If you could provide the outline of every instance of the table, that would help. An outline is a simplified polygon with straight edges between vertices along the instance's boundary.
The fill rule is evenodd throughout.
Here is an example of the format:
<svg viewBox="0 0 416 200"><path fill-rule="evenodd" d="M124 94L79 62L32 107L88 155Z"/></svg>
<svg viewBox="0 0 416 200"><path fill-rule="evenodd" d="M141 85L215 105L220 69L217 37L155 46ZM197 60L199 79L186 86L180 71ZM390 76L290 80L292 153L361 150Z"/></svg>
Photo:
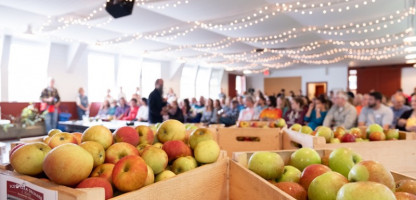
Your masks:
<svg viewBox="0 0 416 200"><path fill-rule="evenodd" d="M59 124L65 126L67 132L83 132L88 128L94 125L102 125L108 128L112 131L114 131L118 128L124 126L135 126L144 125L148 126L150 124L146 122L135 122L119 120L105 121L99 121L101 120L95 121L90 121L76 120L72 120L70 121L60 121Z"/></svg>

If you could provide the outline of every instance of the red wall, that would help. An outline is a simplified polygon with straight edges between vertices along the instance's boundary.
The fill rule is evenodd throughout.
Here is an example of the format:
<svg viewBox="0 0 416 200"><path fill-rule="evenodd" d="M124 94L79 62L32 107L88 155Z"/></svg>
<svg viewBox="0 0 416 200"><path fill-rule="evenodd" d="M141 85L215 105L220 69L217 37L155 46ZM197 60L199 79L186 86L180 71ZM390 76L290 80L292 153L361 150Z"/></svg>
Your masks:
<svg viewBox="0 0 416 200"><path fill-rule="evenodd" d="M2 117L2 119L10 119L9 115L15 116L15 117L20 115L23 108L27 107L30 104L27 102L0 102L1 111ZM72 114L71 119L76 120L74 119L78 119L78 117L76 109L76 103L74 102L61 102L60 107L60 112L68 112ZM95 116L98 112L101 103L93 102L91 105L90 112L90 116ZM38 110L39 108L40 102L33 103Z"/></svg>
<svg viewBox="0 0 416 200"><path fill-rule="evenodd" d="M235 97L237 96L236 91L236 75L234 74L228 74L228 94L229 92L228 96L231 98Z"/></svg>
<svg viewBox="0 0 416 200"><path fill-rule="evenodd" d="M401 69L408 66L405 65L393 65L389 66L383 66L367 67L349 68L357 70L357 93L367 93L371 90L375 90L384 94L388 98L395 93L397 89L401 88Z"/></svg>

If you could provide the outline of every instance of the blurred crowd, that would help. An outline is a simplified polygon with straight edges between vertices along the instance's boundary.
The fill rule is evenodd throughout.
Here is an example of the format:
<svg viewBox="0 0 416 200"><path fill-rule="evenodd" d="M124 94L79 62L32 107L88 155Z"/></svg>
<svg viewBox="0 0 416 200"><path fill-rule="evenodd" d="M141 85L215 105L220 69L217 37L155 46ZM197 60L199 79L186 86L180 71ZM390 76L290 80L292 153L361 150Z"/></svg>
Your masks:
<svg viewBox="0 0 416 200"><path fill-rule="evenodd" d="M246 92L230 99L222 90L217 99L202 97L179 100L172 88L165 95L161 90L163 105L159 114L165 119L175 119L187 123L224 124L228 126L234 125L237 121L270 120L285 118L288 127L296 123L309 126L313 129L322 125L330 127L342 126L348 129L353 127L369 125L376 123L386 129L393 128L410 131L416 131L416 88L412 95L406 95L400 88L392 97L387 97L379 92L371 91L365 94L355 94L349 91L330 91L329 95L323 94L311 99L300 91L296 93L292 91L286 92L283 88L277 95L267 96L261 91ZM142 98L135 93L128 103L124 95L119 95L119 99L115 100L107 96L98 114L99 117L113 117L111 119L148 121L149 111L147 98Z"/></svg>

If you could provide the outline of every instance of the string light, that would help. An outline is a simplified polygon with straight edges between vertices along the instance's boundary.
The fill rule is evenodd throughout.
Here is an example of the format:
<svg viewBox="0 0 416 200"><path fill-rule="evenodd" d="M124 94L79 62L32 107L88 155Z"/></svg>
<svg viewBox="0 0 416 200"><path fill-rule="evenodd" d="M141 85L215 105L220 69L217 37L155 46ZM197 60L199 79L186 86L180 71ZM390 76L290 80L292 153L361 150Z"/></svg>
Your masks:
<svg viewBox="0 0 416 200"><path fill-rule="evenodd" d="M189 0L183 0L185 1L180 0L173 2L169 2L162 5L156 5L158 6L152 5L148 5L148 3L154 3L157 1L141 0L135 5L142 7L144 6L149 9L154 9L161 10L169 8L176 8L181 5L189 4Z"/></svg>

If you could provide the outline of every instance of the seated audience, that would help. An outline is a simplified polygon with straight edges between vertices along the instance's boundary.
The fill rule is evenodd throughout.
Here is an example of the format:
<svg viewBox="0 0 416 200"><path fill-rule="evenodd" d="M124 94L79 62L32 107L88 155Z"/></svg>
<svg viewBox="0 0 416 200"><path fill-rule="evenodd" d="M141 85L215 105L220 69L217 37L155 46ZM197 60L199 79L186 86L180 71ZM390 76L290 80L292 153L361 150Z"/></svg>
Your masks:
<svg viewBox="0 0 416 200"><path fill-rule="evenodd" d="M357 94L354 99L354 106L356 107L357 115L359 116L363 107L367 106L368 104L369 95L368 94L360 95L362 94Z"/></svg>
<svg viewBox="0 0 416 200"><path fill-rule="evenodd" d="M281 118L282 118L282 110L278 108L277 109L276 98L273 96L269 96L267 103L268 103L268 108L264 109L260 114L259 119L262 120L275 120Z"/></svg>
<svg viewBox="0 0 416 200"><path fill-rule="evenodd" d="M183 100L183 104L182 111L184 118L184 122L188 123L192 121L195 117L192 106L191 105L189 101L190 100L186 98L186 99Z"/></svg>
<svg viewBox="0 0 416 200"><path fill-rule="evenodd" d="M116 110L118 106L117 107L117 102L116 100L112 100L110 106L110 107L108 111L108 115L113 116L115 115Z"/></svg>
<svg viewBox="0 0 416 200"><path fill-rule="evenodd" d="M199 122L203 123L207 123L208 124L213 123L217 123L217 112L215 108L214 107L214 103L212 99L208 99L207 105L206 105L204 110L202 114L201 121Z"/></svg>
<svg viewBox="0 0 416 200"><path fill-rule="evenodd" d="M237 120L239 116L238 102L237 100L233 100L230 105L230 107L228 110L224 111L222 115L220 116L219 121L221 123L228 127L229 126L235 125Z"/></svg>
<svg viewBox="0 0 416 200"><path fill-rule="evenodd" d="M115 114L114 114L117 119L120 119L126 115L127 115L130 109L130 107L128 106L126 101L125 98L120 98L119 101L119 105L116 109L116 110Z"/></svg>
<svg viewBox="0 0 416 200"><path fill-rule="evenodd" d="M392 95L391 102L393 106L391 108L393 112L394 116L392 124L391 128L392 127L396 127L397 123L397 122L399 119L403 114L405 112L411 109L409 106L405 105L405 97L399 94Z"/></svg>
<svg viewBox="0 0 416 200"><path fill-rule="evenodd" d="M255 120L254 102L253 97L251 96L246 96L245 99L245 109L241 110L239 114L238 121L248 121Z"/></svg>
<svg viewBox="0 0 416 200"><path fill-rule="evenodd" d="M386 131L392 125L393 119L393 111L388 107L383 104L382 103L382 99L383 97L381 93L377 92L372 92L369 99L368 106L364 107L362 110L358 120L358 125L361 126L368 126L372 124L378 124L384 128Z"/></svg>
<svg viewBox="0 0 416 200"><path fill-rule="evenodd" d="M416 94L414 94L411 99L411 110L405 111L399 119L396 126L399 130L405 131L416 132Z"/></svg>
<svg viewBox="0 0 416 200"><path fill-rule="evenodd" d="M178 102L175 100L168 104L167 112L169 119L173 119L177 120L181 122L184 122L184 117L182 111L179 107Z"/></svg>
<svg viewBox="0 0 416 200"><path fill-rule="evenodd" d="M282 95L277 98L277 108L279 108L282 112L282 116L285 116L288 111L291 110L290 103L290 101L284 96Z"/></svg>
<svg viewBox="0 0 416 200"><path fill-rule="evenodd" d="M267 108L266 102L266 98L260 93L261 95L258 96L257 98L258 98L254 108L255 110L255 118L257 118L258 119L262 111Z"/></svg>
<svg viewBox="0 0 416 200"><path fill-rule="evenodd" d="M332 127L330 128L341 126L347 129L354 127L357 119L357 112L354 106L349 103L347 94L344 92L340 91L335 94L332 99L333 103L333 105L328 112L324 120L323 126Z"/></svg>
<svg viewBox="0 0 416 200"><path fill-rule="evenodd" d="M244 108L245 110L244 96L240 95L239 95L237 99L239 104L238 107L239 111L243 110Z"/></svg>
<svg viewBox="0 0 416 200"><path fill-rule="evenodd" d="M136 118L137 120L143 122L147 122L148 120L148 115L149 111L147 99L145 98L141 98L141 106L139 108Z"/></svg>
<svg viewBox="0 0 416 200"><path fill-rule="evenodd" d="M308 110L304 118L304 121L308 123L306 124L314 130L319 126L323 125L323 122L327 113L326 107L325 106L326 102L325 98L317 98L313 100L313 101L309 106Z"/></svg>
<svg viewBox="0 0 416 200"><path fill-rule="evenodd" d="M125 115L122 119L122 120L126 120L131 121L135 119L136 119L139 108L139 106L136 99L134 99L134 98L130 100L130 109L128 113L129 114L123 114Z"/></svg>
<svg viewBox="0 0 416 200"><path fill-rule="evenodd" d="M287 112L284 118L286 121L287 126L289 127L296 123L301 124L301 125L305 123L304 122L305 111L303 107L303 105L304 101L300 97L296 97L291 99L291 110Z"/></svg>
<svg viewBox="0 0 416 200"><path fill-rule="evenodd" d="M104 101L99 110L96 117L98 118L102 118L103 119L107 118L108 111L110 107L110 104L108 100L104 100Z"/></svg>

